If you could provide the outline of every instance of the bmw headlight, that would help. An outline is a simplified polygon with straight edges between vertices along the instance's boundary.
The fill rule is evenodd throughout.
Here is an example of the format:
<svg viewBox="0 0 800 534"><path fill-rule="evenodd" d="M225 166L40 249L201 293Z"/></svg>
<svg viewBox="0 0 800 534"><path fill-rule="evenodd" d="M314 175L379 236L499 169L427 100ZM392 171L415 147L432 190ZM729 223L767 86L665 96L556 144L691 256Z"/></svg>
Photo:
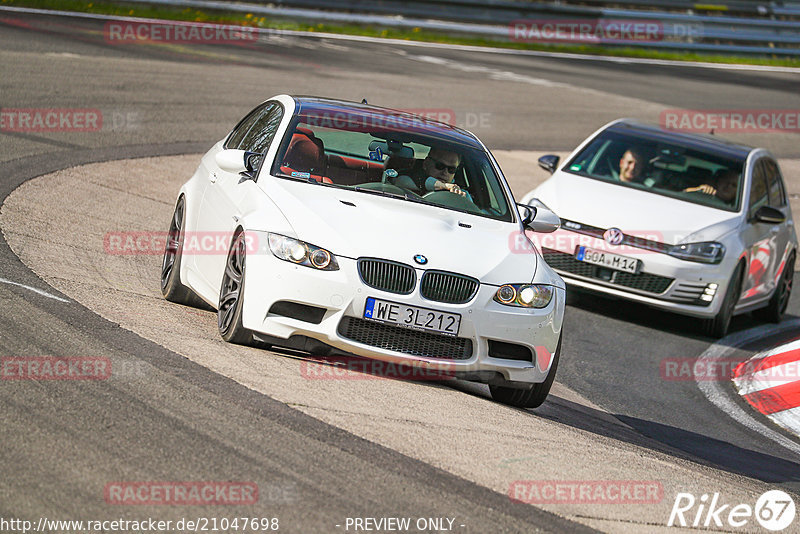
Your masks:
<svg viewBox="0 0 800 534"><path fill-rule="evenodd" d="M339 266L334 255L328 251L302 241L278 234L269 233L268 237L270 250L274 255L280 259L320 270L329 271L338 270Z"/></svg>
<svg viewBox="0 0 800 534"><path fill-rule="evenodd" d="M700 242L696 243L682 244L672 246L668 253L670 255L684 260L703 263L714 264L718 264L722 261L725 251L725 247L721 243L715 242Z"/></svg>
<svg viewBox="0 0 800 534"><path fill-rule="evenodd" d="M554 287L549 285L529 284L507 284L500 287L497 291L494 297L495 301L505 305L512 306L530 308L545 308L550 302L554 292Z"/></svg>

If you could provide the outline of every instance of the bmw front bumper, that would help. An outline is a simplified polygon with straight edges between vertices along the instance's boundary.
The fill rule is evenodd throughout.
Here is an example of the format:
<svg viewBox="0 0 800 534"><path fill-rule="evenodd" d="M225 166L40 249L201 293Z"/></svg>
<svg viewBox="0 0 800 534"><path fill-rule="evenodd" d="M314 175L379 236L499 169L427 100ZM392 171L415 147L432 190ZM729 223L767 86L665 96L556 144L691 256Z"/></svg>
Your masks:
<svg viewBox="0 0 800 534"><path fill-rule="evenodd" d="M356 260L337 256L339 271L322 271L280 260L267 250L247 256L243 317L243 326L277 345L283 340L291 347L293 338L302 337L318 341L347 353L384 361L445 370L468 379L483 381L502 380L523 383L540 383L546 379L557 347L563 321L565 290L557 286L550 304L541 309L506 306L492 300L499 286L481 284L473 298L465 304L452 304L425 299L419 293L419 280L422 270L416 268L417 282L411 294L398 294L367 286L360 277ZM462 320L456 336L391 325L363 318L368 297L459 315Z"/></svg>

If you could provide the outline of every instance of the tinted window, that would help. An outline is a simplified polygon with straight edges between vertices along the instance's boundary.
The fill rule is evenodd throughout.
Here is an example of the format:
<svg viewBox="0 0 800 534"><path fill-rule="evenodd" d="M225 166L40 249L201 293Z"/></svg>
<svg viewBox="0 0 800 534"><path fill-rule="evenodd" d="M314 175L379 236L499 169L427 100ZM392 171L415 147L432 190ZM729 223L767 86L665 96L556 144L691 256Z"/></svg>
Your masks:
<svg viewBox="0 0 800 534"><path fill-rule="evenodd" d="M761 207L768 204L768 189L764 164L764 160L759 160L756 164L753 171L753 180L751 190L749 205L749 212L751 216Z"/></svg>
<svg viewBox="0 0 800 534"><path fill-rule="evenodd" d="M265 107L270 106L272 104L267 104L252 111L237 125L229 136L224 146L227 149L240 149L240 146L244 137L262 113Z"/></svg>
<svg viewBox="0 0 800 534"><path fill-rule="evenodd" d="M268 102L252 112L234 129L225 145L226 149L238 149L262 153L266 151L274 137L283 115L282 107L278 103Z"/></svg>
<svg viewBox="0 0 800 534"><path fill-rule="evenodd" d="M786 197L779 168L776 162L770 159L764 159L763 161L769 189L769 200L770 206L777 207L784 207L786 204Z"/></svg>
<svg viewBox="0 0 800 534"><path fill-rule="evenodd" d="M283 115L282 110L279 105L275 107L263 115L258 119L242 141L242 149L260 153L265 153L268 149L271 142L274 138Z"/></svg>

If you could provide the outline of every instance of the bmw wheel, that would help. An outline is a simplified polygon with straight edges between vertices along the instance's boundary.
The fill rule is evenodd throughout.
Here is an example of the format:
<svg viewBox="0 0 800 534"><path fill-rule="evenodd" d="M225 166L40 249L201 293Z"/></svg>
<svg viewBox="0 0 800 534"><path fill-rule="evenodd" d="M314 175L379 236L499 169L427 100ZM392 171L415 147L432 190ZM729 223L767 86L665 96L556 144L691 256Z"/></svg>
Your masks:
<svg viewBox="0 0 800 534"><path fill-rule="evenodd" d="M548 375L545 381L541 383L535 384L530 389L521 389L489 384L489 386L492 398L496 401L513 406L523 408L536 408L543 404L548 395L554 381L561 350L562 343L562 339L560 336L558 343Z"/></svg>
<svg viewBox="0 0 800 534"><path fill-rule="evenodd" d="M224 340L233 343L247 345L253 342L252 332L244 328L242 324L242 320L245 274L246 246L244 231L238 230L234 237L227 256L220 292L219 303L217 313L219 332Z"/></svg>
<svg viewBox="0 0 800 534"><path fill-rule="evenodd" d="M162 263L161 276L161 291L166 300L194 307L204 307L205 303L189 288L180 282L180 272L183 248L185 217L185 197L181 196L176 206L170 225Z"/></svg>

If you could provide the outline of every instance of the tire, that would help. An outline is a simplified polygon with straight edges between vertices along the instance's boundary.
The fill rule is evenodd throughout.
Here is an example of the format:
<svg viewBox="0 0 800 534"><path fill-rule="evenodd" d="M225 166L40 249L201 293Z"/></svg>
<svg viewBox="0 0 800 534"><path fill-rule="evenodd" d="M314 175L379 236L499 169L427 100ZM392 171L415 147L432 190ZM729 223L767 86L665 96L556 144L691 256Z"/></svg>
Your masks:
<svg viewBox="0 0 800 534"><path fill-rule="evenodd" d="M582 294L580 290L572 287L567 287L566 294L566 298L565 302L567 306L580 306L582 299Z"/></svg>
<svg viewBox="0 0 800 534"><path fill-rule="evenodd" d="M728 287L720 310L714 318L704 320L702 327L703 333L714 338L723 338L727 333L736 304L741 293L744 271L744 263L740 262L737 266L731 278L731 282Z"/></svg>
<svg viewBox="0 0 800 534"><path fill-rule="evenodd" d="M242 318L245 276L246 245L243 231L239 230L234 235L226 260L225 270L220 288L219 304L217 310L218 326L221 337L227 342L245 345L253 345L253 333L242 326Z"/></svg>
<svg viewBox="0 0 800 534"><path fill-rule="evenodd" d="M185 214L185 197L181 196L177 204L170 224L168 236L162 261L161 278L161 292L165 299L172 302L194 307L207 307L206 303L201 299L189 288L181 283L180 276L184 238Z"/></svg>
<svg viewBox="0 0 800 534"><path fill-rule="evenodd" d="M520 389L503 386L489 385L490 390L492 397L495 401L515 407L526 408L536 408L542 405L548 395L554 381L562 347L562 339L560 336L554 357L547 377L543 383L534 384L530 389Z"/></svg>
<svg viewBox="0 0 800 534"><path fill-rule="evenodd" d="M767 306L754 312L757 317L763 320L776 323L780 322L787 308L791 295L794 273L794 268L796 256L793 251L788 260L784 266L783 272L776 288Z"/></svg>

